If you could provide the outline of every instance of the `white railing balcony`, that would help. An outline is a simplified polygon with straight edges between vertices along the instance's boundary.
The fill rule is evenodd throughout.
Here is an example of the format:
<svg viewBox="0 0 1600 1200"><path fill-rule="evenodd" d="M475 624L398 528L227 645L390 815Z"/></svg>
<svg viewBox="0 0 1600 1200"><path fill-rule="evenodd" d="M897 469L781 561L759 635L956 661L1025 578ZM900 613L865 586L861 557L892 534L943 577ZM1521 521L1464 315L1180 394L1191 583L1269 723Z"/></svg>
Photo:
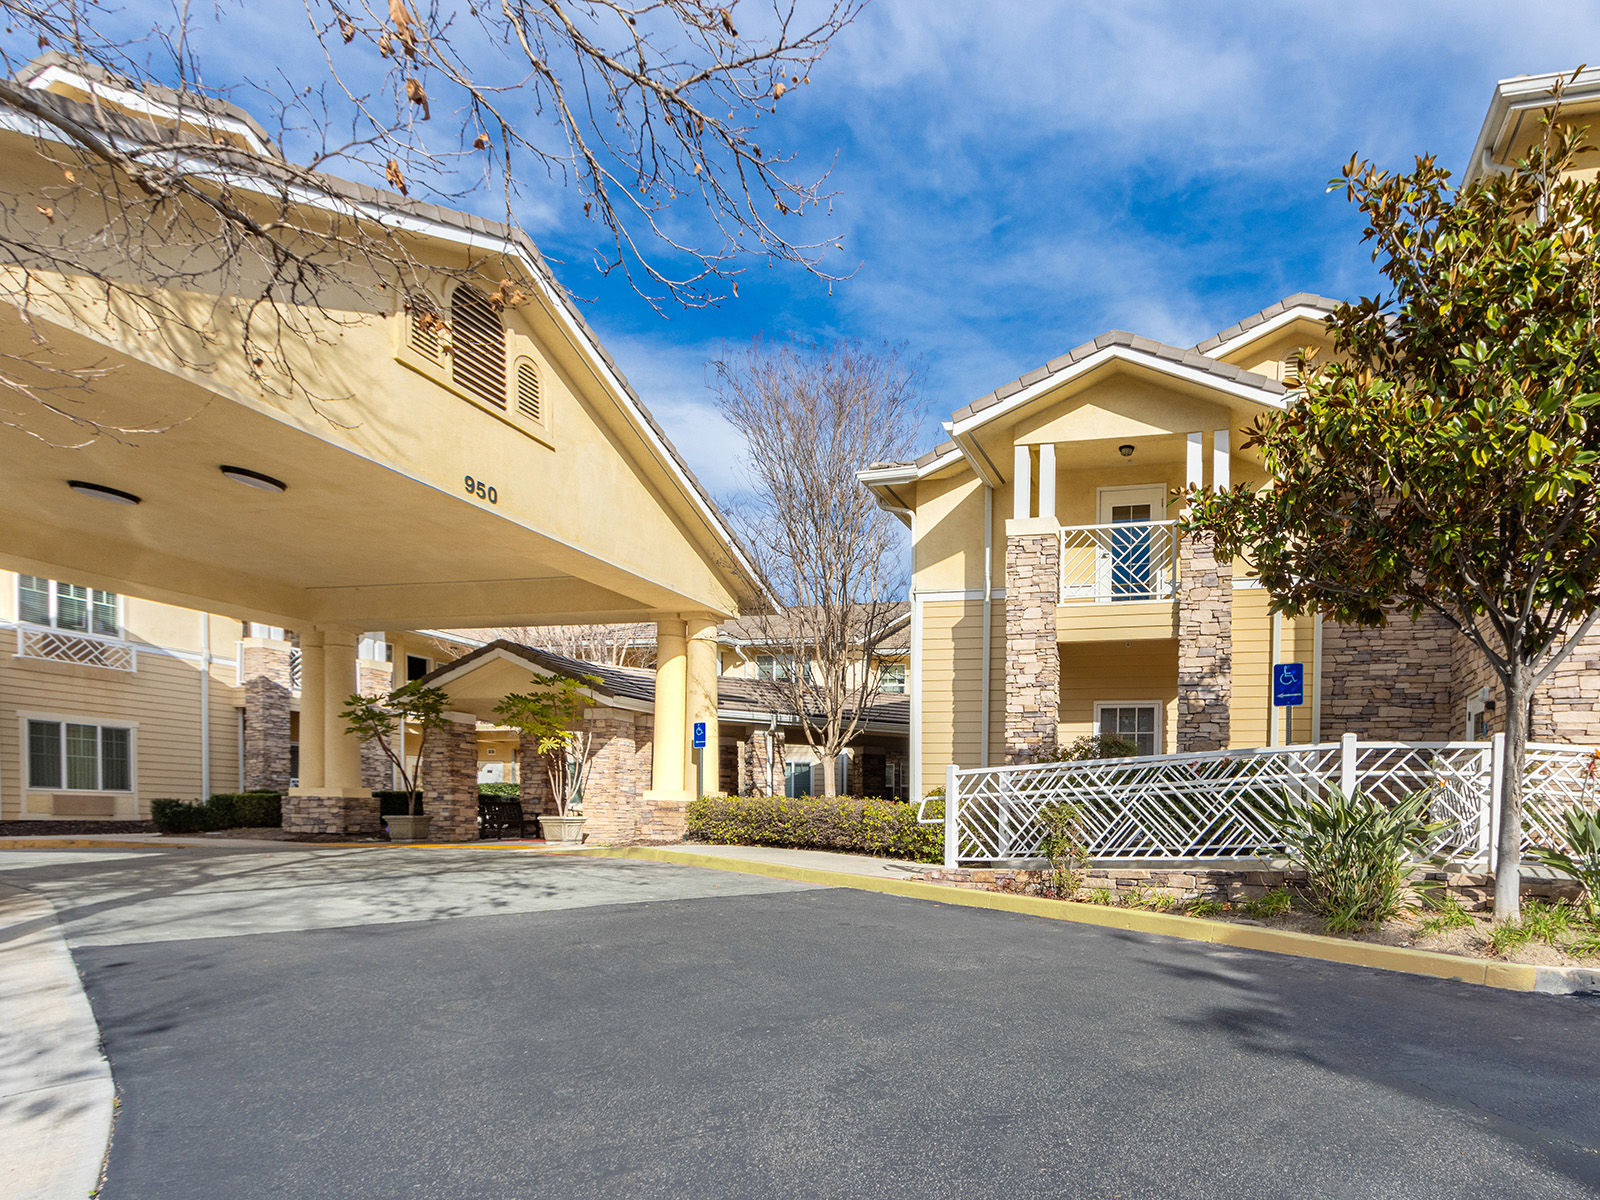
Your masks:
<svg viewBox="0 0 1600 1200"><path fill-rule="evenodd" d="M301 691L302 669L302 660L300 648L296 647L289 650L289 679L291 691Z"/></svg>
<svg viewBox="0 0 1600 1200"><path fill-rule="evenodd" d="M132 672L137 671L137 652L134 647L119 639L93 634L59 630L54 628L19 625L16 657L58 662Z"/></svg>
<svg viewBox="0 0 1600 1200"><path fill-rule="evenodd" d="M1176 596L1178 535L1177 522L1168 520L1063 527L1061 531L1061 600L1063 604L1086 601L1103 602L1169 600Z"/></svg>

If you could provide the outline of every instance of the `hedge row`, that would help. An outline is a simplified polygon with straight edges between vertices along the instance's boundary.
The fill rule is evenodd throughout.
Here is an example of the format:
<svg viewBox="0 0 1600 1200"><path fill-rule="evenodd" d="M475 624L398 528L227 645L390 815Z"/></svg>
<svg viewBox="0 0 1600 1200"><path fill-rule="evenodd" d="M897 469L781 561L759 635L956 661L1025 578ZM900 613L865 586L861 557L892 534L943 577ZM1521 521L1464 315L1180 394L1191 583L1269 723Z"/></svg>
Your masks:
<svg viewBox="0 0 1600 1200"><path fill-rule="evenodd" d="M159 832L179 834L234 828L278 827L282 825L281 793L268 791L216 794L204 803L172 799L156 799L151 802L151 817Z"/></svg>
<svg viewBox="0 0 1600 1200"><path fill-rule="evenodd" d="M716 844L760 845L851 852L928 862L942 861L942 830L937 826L918 824L916 806L883 799L765 796L707 796L691 801L687 811L687 837Z"/></svg>

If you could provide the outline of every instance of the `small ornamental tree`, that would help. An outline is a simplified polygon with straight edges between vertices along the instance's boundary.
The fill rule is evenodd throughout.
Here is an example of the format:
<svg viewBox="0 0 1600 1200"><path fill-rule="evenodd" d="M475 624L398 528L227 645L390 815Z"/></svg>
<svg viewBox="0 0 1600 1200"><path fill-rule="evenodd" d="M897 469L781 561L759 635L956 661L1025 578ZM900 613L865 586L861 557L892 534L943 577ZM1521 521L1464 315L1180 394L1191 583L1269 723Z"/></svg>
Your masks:
<svg viewBox="0 0 1600 1200"><path fill-rule="evenodd" d="M362 740L376 742L400 777L401 785L408 797L410 816L420 816L420 783L429 734L448 724L444 715L449 696L443 689L421 686L415 680L382 697L374 697L352 692L341 715L348 732ZM416 753L408 763L403 741L407 724L417 728L418 738Z"/></svg>
<svg viewBox="0 0 1600 1200"><path fill-rule="evenodd" d="M508 694L494 710L503 723L532 739L544 764L560 817L569 816L569 809L582 807L582 791L594 752L592 732L577 727L591 703L585 686L602 682L597 676L552 676L535 679L525 692Z"/></svg>
<svg viewBox="0 0 1600 1200"><path fill-rule="evenodd" d="M1519 912L1523 769L1532 694L1594 625L1600 600L1600 409L1600 257L1593 231L1600 227L1600 185L1572 173L1583 135L1560 122L1558 85L1540 143L1512 169L1457 187L1431 157L1419 158L1411 174L1393 175L1353 158L1329 190L1344 189L1368 220L1364 236L1389 286L1389 295L1342 306L1328 319L1335 349L1328 362L1303 372L1304 395L1254 423L1245 446L1258 448L1273 483L1260 490L1190 491L1186 531L1214 534L1220 553L1243 556L1258 574L1276 613L1321 612L1339 622L1375 626L1401 615L1439 614L1476 650L1500 681L1506 734L1494 915L1509 920Z"/></svg>

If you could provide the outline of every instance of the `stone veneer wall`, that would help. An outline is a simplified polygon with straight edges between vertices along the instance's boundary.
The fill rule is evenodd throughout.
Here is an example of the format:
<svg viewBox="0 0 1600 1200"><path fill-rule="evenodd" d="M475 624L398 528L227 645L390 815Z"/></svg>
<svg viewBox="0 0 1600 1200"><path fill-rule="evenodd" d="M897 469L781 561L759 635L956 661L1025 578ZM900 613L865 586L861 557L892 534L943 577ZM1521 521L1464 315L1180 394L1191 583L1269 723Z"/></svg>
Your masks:
<svg viewBox="0 0 1600 1200"><path fill-rule="evenodd" d="M776 732L772 755L772 772L768 774L767 730L752 730L741 746L738 786L738 795L764 794L775 792L781 794L784 788L785 735L782 731Z"/></svg>
<svg viewBox="0 0 1600 1200"><path fill-rule="evenodd" d="M1269 890L1304 882L1304 872L1266 869L1148 868L1091 866L1083 871L1080 894L1105 889L1115 897L1139 891L1166 893L1182 900L1204 896L1231 902L1256 898ZM1038 881L1040 872L1027 869L995 869L928 867L910 878L968 889L1008 892L1026 891ZM1415 872L1413 879L1435 885L1458 897L1469 910L1487 911L1493 908L1493 876L1488 874L1429 870ZM1571 899L1579 892L1572 881L1524 877L1521 890L1524 897L1544 899Z"/></svg>
<svg viewBox="0 0 1600 1200"><path fill-rule="evenodd" d="M1531 712L1530 740L1538 742L1575 743L1587 745L1600 744L1600 628L1591 631L1536 692ZM1491 675L1483 681L1491 683L1499 693L1499 680Z"/></svg>
<svg viewBox="0 0 1600 1200"><path fill-rule="evenodd" d="M284 830L289 833L346 836L376 836L380 831L379 801L373 796L318 796L292 793L285 797L282 805Z"/></svg>
<svg viewBox="0 0 1600 1200"><path fill-rule="evenodd" d="M586 717L584 727L591 734L593 754L584 791L585 834L588 840L602 842L629 841L638 836L640 827L647 821L643 796L650 783L649 775L641 776L635 725L629 713Z"/></svg>
<svg viewBox="0 0 1600 1200"><path fill-rule="evenodd" d="M1060 661L1056 620L1060 579L1060 536L1055 533L1021 534L1007 536L1005 566L1005 691L1004 744L1007 763L1020 763L1055 747L1060 716Z"/></svg>
<svg viewBox="0 0 1600 1200"><path fill-rule="evenodd" d="M544 761L538 753L536 740L523 734L519 739L518 756L519 796L525 817L557 814L557 806Z"/></svg>
<svg viewBox="0 0 1600 1200"><path fill-rule="evenodd" d="M390 790L395 784L391 762L376 741L363 742L361 749L361 774L363 787L379 790ZM387 664L369 661L358 662L357 692L365 696L383 696L391 690L392 668Z"/></svg>
<svg viewBox="0 0 1600 1200"><path fill-rule="evenodd" d="M247 644L240 648L240 661L245 703L243 789L287 791L291 781L290 760L292 698L290 682L290 654L288 645Z"/></svg>
<svg viewBox="0 0 1600 1200"><path fill-rule="evenodd" d="M424 761L421 783L425 813L430 817L428 838L433 841L454 842L477 840L478 836L477 738L475 722L448 721L445 727L430 734L430 747Z"/></svg>
<svg viewBox="0 0 1600 1200"><path fill-rule="evenodd" d="M1457 633L1442 617L1428 612L1414 622L1402 614L1383 627L1348 626L1324 621L1322 658L1323 680L1321 737L1332 741L1348 731L1368 740L1448 741L1463 736L1464 710L1455 678Z"/></svg>
<svg viewBox="0 0 1600 1200"><path fill-rule="evenodd" d="M1185 752L1227 748L1231 738L1232 664L1232 563L1218 563L1211 538L1204 535L1189 535L1179 539L1178 660L1176 751Z"/></svg>

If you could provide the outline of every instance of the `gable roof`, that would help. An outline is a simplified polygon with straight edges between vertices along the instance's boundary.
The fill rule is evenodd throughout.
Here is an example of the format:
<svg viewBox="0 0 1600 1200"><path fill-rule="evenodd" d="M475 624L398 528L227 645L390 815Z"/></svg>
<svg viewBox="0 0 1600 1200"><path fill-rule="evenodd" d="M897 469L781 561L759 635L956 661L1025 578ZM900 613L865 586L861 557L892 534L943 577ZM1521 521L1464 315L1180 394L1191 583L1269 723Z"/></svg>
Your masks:
<svg viewBox="0 0 1600 1200"><path fill-rule="evenodd" d="M447 686L450 680L465 674L492 659L511 659L537 672L575 678L587 676L600 681L586 686L586 690L598 700L618 702L620 707L648 710L654 706L656 686L654 670L592 663L498 638L430 672L419 681L426 686ZM773 692L756 681L726 677L718 677L718 712L731 718L736 714L784 719L783 713L775 713ZM868 705L864 727L909 728L909 699L903 694L886 694L882 700Z"/></svg>
<svg viewBox="0 0 1600 1200"><path fill-rule="evenodd" d="M1276 327L1292 316L1304 315L1310 317L1330 314L1340 306L1340 301L1312 293L1302 292L1293 294L1222 330L1196 345L1193 350L1204 355L1212 355L1223 349L1241 341L1264 335L1269 331L1261 326Z"/></svg>
<svg viewBox="0 0 1600 1200"><path fill-rule="evenodd" d="M748 604L753 612L777 606L776 594L720 508L675 447L557 279L536 245L517 227L321 172L296 170L295 180L314 179L324 198L301 186L307 206L334 201L378 220L389 219L395 227L482 250L496 251L521 262L551 306L554 316L567 324L580 351L592 356L596 373L615 388L624 410L667 467L710 530L732 550L730 563L749 585ZM262 180L282 180L288 168L258 123L234 105L201 95L153 85L146 87L60 53L52 51L30 62L15 76L41 100L80 120L95 118L90 105L45 89L51 81L76 74L83 83L115 87L169 104L180 100L196 112L206 113L226 123L242 121L263 140L265 152L254 153ZM14 129L57 142L62 136L28 116L0 106L0 129ZM136 136L181 138L179 131L139 125ZM130 124L113 112L106 120L111 125Z"/></svg>

